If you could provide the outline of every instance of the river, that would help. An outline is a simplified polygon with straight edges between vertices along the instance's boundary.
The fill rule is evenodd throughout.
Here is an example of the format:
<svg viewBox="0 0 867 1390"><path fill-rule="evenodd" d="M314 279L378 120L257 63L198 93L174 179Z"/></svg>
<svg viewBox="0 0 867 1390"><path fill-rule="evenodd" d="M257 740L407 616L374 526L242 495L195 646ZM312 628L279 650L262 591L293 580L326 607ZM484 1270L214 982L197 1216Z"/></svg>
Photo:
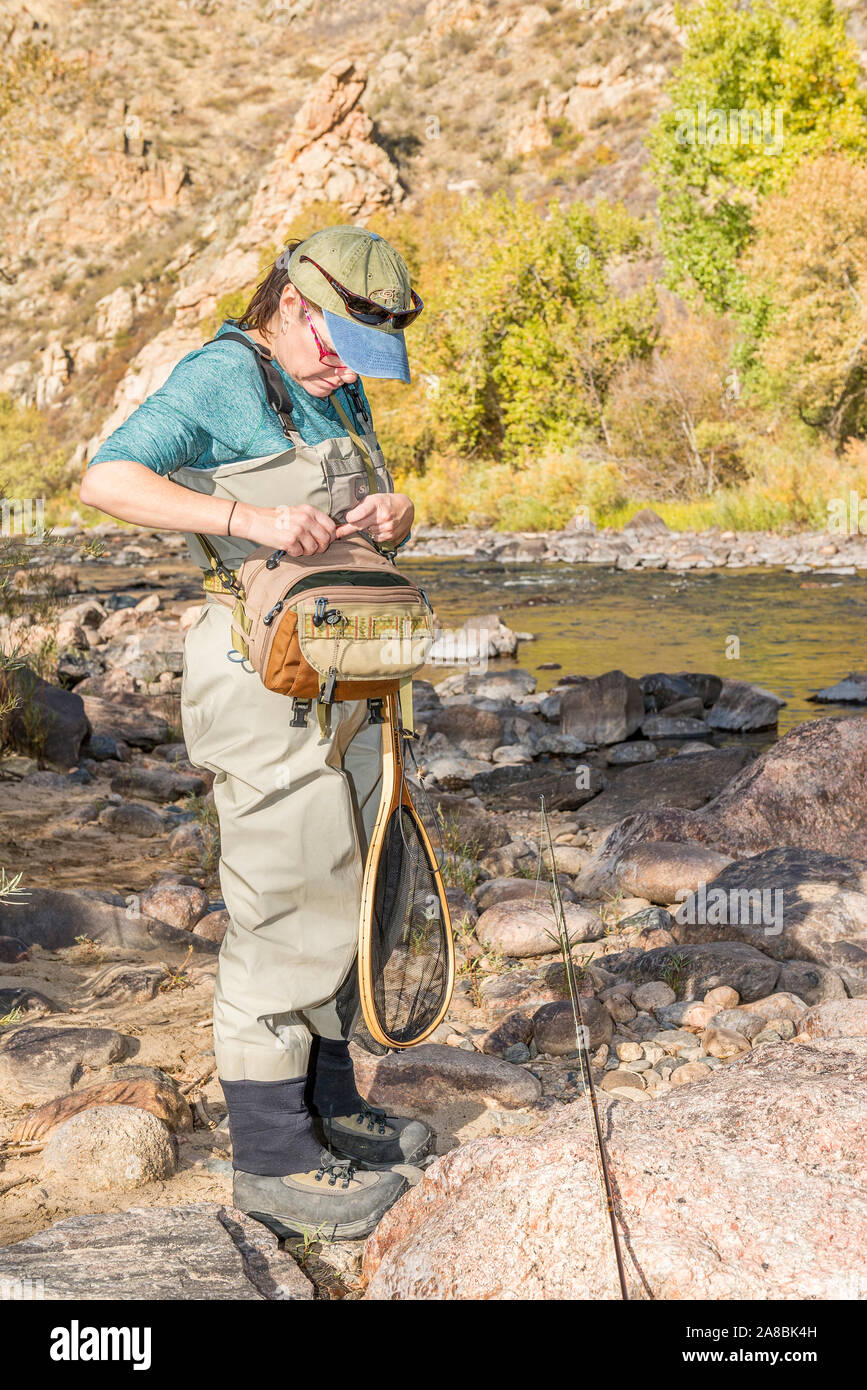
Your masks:
<svg viewBox="0 0 867 1390"><path fill-rule="evenodd" d="M616 667L635 677L655 671L704 671L765 686L788 701L779 718L779 733L798 723L827 715L867 713L863 706L811 704L808 695L843 678L850 670L867 670L867 583L862 577L816 577L766 569L680 573L663 571L622 571L602 566L406 558L400 567L427 591L445 629L454 629L473 616L497 611L516 632L532 632L537 640L520 644L517 659L497 658L493 670L522 667L538 678L538 689L547 689L566 673L594 676ZM454 668L430 665L421 675L439 681ZM561 670L538 669L548 662L559 662Z"/></svg>

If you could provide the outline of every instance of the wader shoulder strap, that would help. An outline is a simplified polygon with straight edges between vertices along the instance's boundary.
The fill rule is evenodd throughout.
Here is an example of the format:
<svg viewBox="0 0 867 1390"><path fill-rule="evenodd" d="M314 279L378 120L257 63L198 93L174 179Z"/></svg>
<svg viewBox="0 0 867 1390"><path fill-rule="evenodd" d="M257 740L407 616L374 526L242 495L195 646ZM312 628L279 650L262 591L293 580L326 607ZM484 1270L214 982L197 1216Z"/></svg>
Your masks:
<svg viewBox="0 0 867 1390"><path fill-rule="evenodd" d="M414 737L413 685L411 676L401 681L398 692L399 700L400 718L402 730L407 737Z"/></svg>
<svg viewBox="0 0 867 1390"><path fill-rule="evenodd" d="M292 420L293 404L287 388L269 349L249 338L240 331L228 331L208 341L204 346L214 342L222 342L228 340L240 343L255 354L256 359L263 382L268 403L275 411L279 419L285 436L290 438Z"/></svg>
<svg viewBox="0 0 867 1390"><path fill-rule="evenodd" d="M263 383L267 401L279 418L285 437L291 437L293 404L287 388L274 362L269 349L249 338L240 331L229 331L207 341L203 346L227 340L238 342L254 353ZM235 593L240 594L231 572L225 567L218 552L208 538L200 533L194 533L210 562L211 568L223 583Z"/></svg>
<svg viewBox="0 0 867 1390"><path fill-rule="evenodd" d="M350 437L355 445L359 450L363 458L369 486L371 492L375 493L379 491L375 468L371 455L364 441L355 428L355 422L350 417L341 403L335 391L331 397L336 410Z"/></svg>
<svg viewBox="0 0 867 1390"><path fill-rule="evenodd" d="M374 493L380 492L375 467L371 455L363 439L354 427L354 422L350 418L335 392L331 397L336 410L350 437L362 455L368 480L369 492ZM379 552L395 563L396 547L383 545L367 537Z"/></svg>

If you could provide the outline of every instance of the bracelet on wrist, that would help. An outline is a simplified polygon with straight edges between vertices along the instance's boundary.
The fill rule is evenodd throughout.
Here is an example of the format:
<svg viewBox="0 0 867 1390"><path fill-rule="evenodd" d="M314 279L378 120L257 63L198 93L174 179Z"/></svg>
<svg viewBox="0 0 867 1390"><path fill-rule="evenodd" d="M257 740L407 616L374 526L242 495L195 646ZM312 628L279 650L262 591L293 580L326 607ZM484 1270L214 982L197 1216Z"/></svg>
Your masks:
<svg viewBox="0 0 867 1390"><path fill-rule="evenodd" d="M227 521L227 536L231 537L231 524L234 511L238 503L237 500L232 503Z"/></svg>

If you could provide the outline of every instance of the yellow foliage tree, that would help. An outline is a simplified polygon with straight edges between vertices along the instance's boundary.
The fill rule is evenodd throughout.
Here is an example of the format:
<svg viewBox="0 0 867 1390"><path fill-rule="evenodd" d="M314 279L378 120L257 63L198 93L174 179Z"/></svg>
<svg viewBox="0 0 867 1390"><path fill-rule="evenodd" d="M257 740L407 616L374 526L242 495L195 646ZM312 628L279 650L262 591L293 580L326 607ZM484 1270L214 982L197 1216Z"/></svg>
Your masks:
<svg viewBox="0 0 867 1390"><path fill-rule="evenodd" d="M767 375L766 393L789 403L805 422L827 433L839 451L849 437L863 437L867 431L867 165L831 151L800 167L786 191L767 200L757 215L758 237L742 264L754 292L766 294L772 306L772 317L759 356Z"/></svg>

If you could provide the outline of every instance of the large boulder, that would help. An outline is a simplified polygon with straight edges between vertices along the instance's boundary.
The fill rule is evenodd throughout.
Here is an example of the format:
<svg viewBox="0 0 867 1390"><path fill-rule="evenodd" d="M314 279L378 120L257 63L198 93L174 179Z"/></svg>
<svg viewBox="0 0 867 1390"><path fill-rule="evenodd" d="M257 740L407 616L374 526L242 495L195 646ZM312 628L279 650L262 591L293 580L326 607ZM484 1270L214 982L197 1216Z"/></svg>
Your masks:
<svg viewBox="0 0 867 1390"><path fill-rule="evenodd" d="M824 1003L809 1010L799 1022L800 1031L813 1039L822 1038L860 1037L867 1038L867 999L861 998Z"/></svg>
<svg viewBox="0 0 867 1390"><path fill-rule="evenodd" d="M790 991L811 1005L847 999L847 992L842 979L838 973L813 961L792 959L781 962L781 970L777 985L778 990Z"/></svg>
<svg viewBox="0 0 867 1390"><path fill-rule="evenodd" d="M561 733L572 735L590 745L605 745L621 742L637 731L644 717L644 698L638 681L619 670L612 670L598 677L590 678L576 685L571 685L562 693L560 723Z"/></svg>
<svg viewBox="0 0 867 1390"><path fill-rule="evenodd" d="M856 857L867 857L867 816L864 804L864 787L867 776L867 720L857 718L825 719L797 726L734 778L714 800L702 809L700 819L710 836L724 852L753 854L782 845L807 848Z"/></svg>
<svg viewBox="0 0 867 1390"><path fill-rule="evenodd" d="M476 924L475 933L479 941L504 955L518 958L550 954L559 950L559 941L553 911L543 897L535 903L530 892L524 900L512 900L492 906L482 912ZM572 943L598 940L604 933L604 924L599 917L588 909L572 903L564 903L563 911L566 930Z"/></svg>
<svg viewBox="0 0 867 1390"><path fill-rule="evenodd" d="M867 827L863 791L867 766L867 719L824 719L798 726L732 777L714 798L696 810L685 809L663 793L654 806L626 811L594 854L575 885L578 892L591 898L615 887L619 859L637 844L649 841L695 842L736 858L781 847L800 847L852 858L867 858ZM605 801L607 791L581 813L586 821ZM708 754L670 760L690 769ZM618 781L653 769L647 766L622 773Z"/></svg>
<svg viewBox="0 0 867 1390"><path fill-rule="evenodd" d="M67 770L78 762L81 746L91 730L81 697L73 692L50 684L39 677L26 665L0 672L0 707L8 699L15 699L16 705L4 719L6 740L15 748L43 758Z"/></svg>
<svg viewBox="0 0 867 1390"><path fill-rule="evenodd" d="M32 888L25 899L14 905L0 901L0 934L13 934L26 945L38 945L49 951L75 945L77 936L87 936L103 945L150 950L171 945L187 947L209 954L216 954L220 947L204 938L193 936L190 932L149 917L142 909L141 900L132 895L123 906L99 900L84 893Z"/></svg>
<svg viewBox="0 0 867 1390"><path fill-rule="evenodd" d="M426 1044L376 1057L354 1044L350 1045L359 1092L372 1104L385 1107L392 1113L420 1117L430 1116L440 1107L460 1103L477 1106L479 1111L496 1108L517 1108L532 1104L541 1096L540 1082L531 1073L496 1057L439 1044Z"/></svg>
<svg viewBox="0 0 867 1390"><path fill-rule="evenodd" d="M672 931L678 941L692 942L701 941L737 940L749 943L779 961L791 959L814 960L841 975L853 994L867 993L867 862L800 848L780 848L731 863L678 907Z"/></svg>
<svg viewBox="0 0 867 1390"><path fill-rule="evenodd" d="M84 695L84 709L95 732L136 747L147 749L168 741L171 731L167 720L154 709L154 701L147 696L127 693L109 699L95 693Z"/></svg>
<svg viewBox="0 0 867 1390"><path fill-rule="evenodd" d="M575 1055L579 1050L572 1001L559 1001L542 1005L532 1016L533 1033L540 1052L552 1055ZM580 1019L588 1034L583 1040L583 1045L593 1051L603 1044L610 1043L614 1029L612 1016L608 1009L593 996L582 996L580 1004Z"/></svg>
<svg viewBox="0 0 867 1390"><path fill-rule="evenodd" d="M22 1025L8 1032L0 1045L0 1078L4 1092L27 1102L61 1095L131 1053L138 1045L135 1040L112 1029L89 1027L74 1028L44 1025Z"/></svg>
<svg viewBox="0 0 867 1390"><path fill-rule="evenodd" d="M35 1280L51 1299L84 1302L116 1300L120 1289L126 1301L266 1301L314 1300L315 1288L272 1233L258 1221L229 1206L216 1203L197 1203L177 1206L133 1207L126 1211L73 1216L0 1251L0 1286Z"/></svg>
<svg viewBox="0 0 867 1390"><path fill-rule="evenodd" d="M867 1038L768 1045L642 1106L597 1096L617 1202L627 1285L631 1298L656 1300L827 1299L858 1297L867 1227L865 1203L840 1200L841 1191L855 1192L863 1176L863 1137L867 1116ZM365 1247L367 1300L618 1300L620 1294L591 1124L585 1101L575 1101L529 1137L476 1140L440 1158L385 1216Z"/></svg>
<svg viewBox="0 0 867 1390"><path fill-rule="evenodd" d="M67 1119L52 1131L42 1155L41 1173L74 1185L85 1182L90 1191L127 1192L144 1185L171 1177L176 1172L177 1152L174 1138L164 1123L149 1110L133 1106L96 1105L83 1110Z"/></svg>
<svg viewBox="0 0 867 1390"><path fill-rule="evenodd" d="M844 679L832 686L821 689L814 694L808 697L812 701L820 703L838 703L867 704L867 672L863 673L852 672Z"/></svg>
<svg viewBox="0 0 867 1390"><path fill-rule="evenodd" d="M583 764L567 771L557 769L563 766L552 761L548 764L535 764L512 766L497 766L477 773L472 780L472 786L477 795L487 799L492 808L502 811L538 811L542 795L548 811L569 811L578 809L598 795L605 785L605 779L599 769Z"/></svg>
<svg viewBox="0 0 867 1390"><path fill-rule="evenodd" d="M628 893L659 904L669 904L678 901L701 884L712 881L733 860L705 847L693 844L674 844L664 841L652 841L635 846L619 860L617 871L619 886Z"/></svg>
<svg viewBox="0 0 867 1390"><path fill-rule="evenodd" d="M726 985L736 990L741 999L746 1002L763 998L777 987L780 974L780 965L755 947L737 941L722 941L697 944L663 946L645 952L635 949L604 957L604 970L635 984L659 980L668 982L684 1000L703 999L705 994L721 985Z"/></svg>
<svg viewBox="0 0 867 1390"><path fill-rule="evenodd" d="M611 773L608 787L580 811L579 824L596 827L612 826L628 815L662 806L691 809L701 807L715 798L752 759L751 750L740 747L731 747L692 754L687 758L672 757L625 768Z"/></svg>
<svg viewBox="0 0 867 1390"><path fill-rule="evenodd" d="M433 712L427 720L427 736L440 733L451 743L456 744L471 758L490 759L494 749L504 743L504 719L502 715L493 711L475 708L470 704L458 703L447 706Z"/></svg>
<svg viewBox="0 0 867 1390"><path fill-rule="evenodd" d="M624 525L624 532L633 533L642 537L657 535L670 535L670 529L661 517L652 508L640 508Z"/></svg>
<svg viewBox="0 0 867 1390"><path fill-rule="evenodd" d="M553 982L524 970L511 970L499 975L492 975L483 980L480 987L481 1006L490 1018L499 1019L511 1011L520 1009L523 1013L531 1013L543 1004L561 1001L565 987L565 967L562 981L558 978Z"/></svg>
<svg viewBox="0 0 867 1390"><path fill-rule="evenodd" d="M743 732L773 727L778 723L779 709L785 706L786 701L767 690L744 681L725 679L722 684L722 689L707 716L707 721L712 728L721 730Z"/></svg>
<svg viewBox="0 0 867 1390"><path fill-rule="evenodd" d="M674 675L667 673L659 672L644 675L640 678L639 683L645 699L646 708L650 711L659 711L692 696L693 689L683 676Z"/></svg>

